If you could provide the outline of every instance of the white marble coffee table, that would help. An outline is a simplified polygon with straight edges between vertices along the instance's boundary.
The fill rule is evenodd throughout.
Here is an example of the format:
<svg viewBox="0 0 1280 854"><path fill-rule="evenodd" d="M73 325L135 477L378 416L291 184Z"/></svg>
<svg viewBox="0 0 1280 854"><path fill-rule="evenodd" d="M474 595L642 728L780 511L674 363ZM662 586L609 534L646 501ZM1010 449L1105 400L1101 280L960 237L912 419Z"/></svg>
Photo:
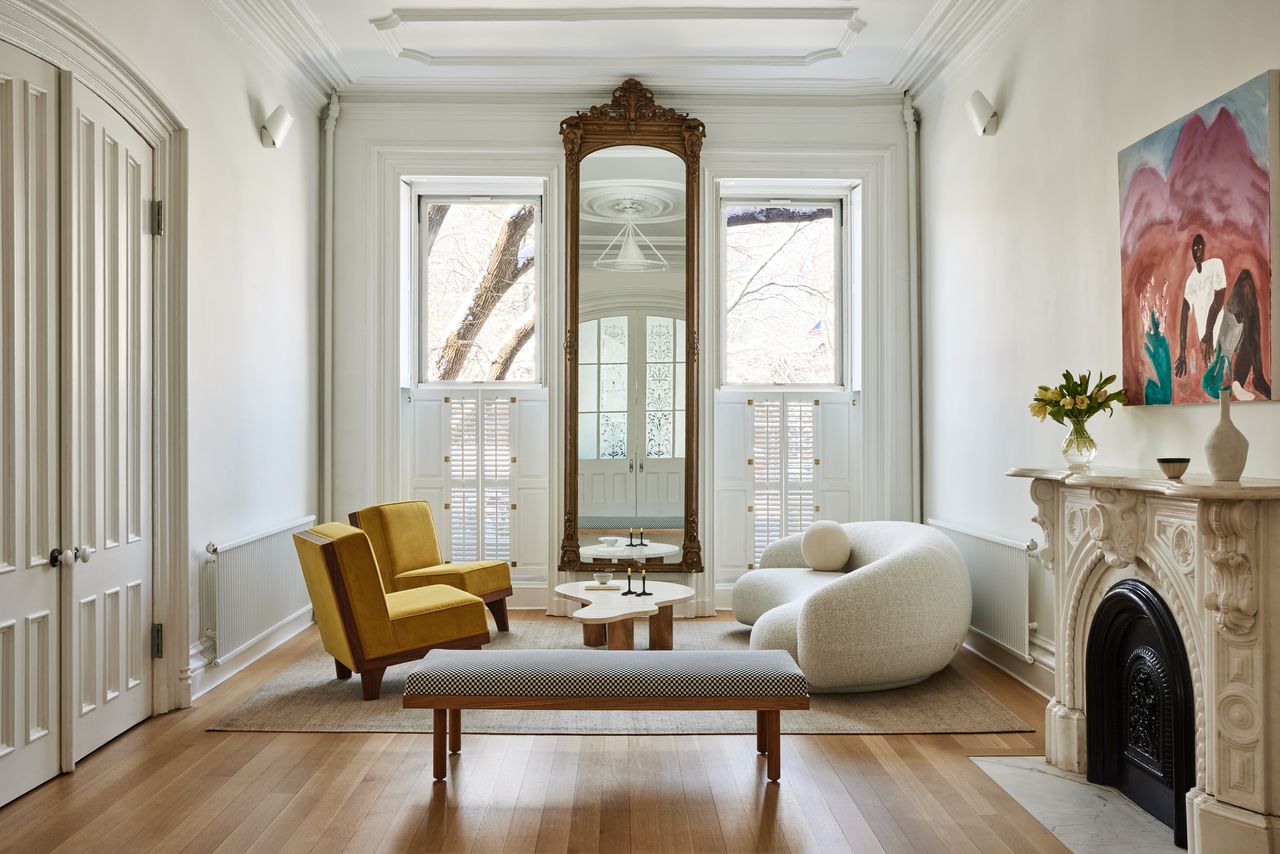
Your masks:
<svg viewBox="0 0 1280 854"><path fill-rule="evenodd" d="M580 547L580 558L587 561L631 561L644 562L654 559L661 559L681 552L681 547L673 544L651 542L641 546L629 546L625 544L617 546L601 544Z"/></svg>
<svg viewBox="0 0 1280 854"><path fill-rule="evenodd" d="M670 582L648 581L645 586L651 596L623 596L627 583L623 576L620 590L594 590L586 589L595 582L575 582L558 585L555 589L558 595L587 605L570 615L582 624L584 644L588 646L607 646L611 649L634 649L634 622L637 617L649 617L649 649L673 649L673 604L693 599L696 591L687 586ZM640 580L637 574L632 580L632 590L641 590Z"/></svg>

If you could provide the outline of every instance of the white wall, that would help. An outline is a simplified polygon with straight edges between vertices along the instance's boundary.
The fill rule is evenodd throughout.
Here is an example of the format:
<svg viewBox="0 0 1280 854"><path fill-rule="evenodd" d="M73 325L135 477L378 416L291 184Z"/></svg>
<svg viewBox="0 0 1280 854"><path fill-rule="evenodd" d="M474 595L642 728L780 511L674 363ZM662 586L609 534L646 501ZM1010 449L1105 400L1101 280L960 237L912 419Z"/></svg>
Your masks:
<svg viewBox="0 0 1280 854"><path fill-rule="evenodd" d="M200 0L69 0L155 86L189 130L190 185L189 244L189 427L192 632L196 626L197 570L205 542L231 540L316 512L318 490L318 393L319 389L318 250L319 127L315 106L293 90L282 72L263 61ZM264 149L257 130L265 115L282 102L297 119L283 149Z"/></svg>
<svg viewBox="0 0 1280 854"><path fill-rule="evenodd" d="M334 514L397 496L399 476L408 464L395 434L404 400L395 381L397 290L394 191L384 186L398 175L541 175L550 180L546 212L548 271L547 377L557 378L561 371L563 263L561 202L563 151L558 131L561 118L609 98L607 90L583 93L506 96L358 94L344 96L336 133L335 402ZM703 119L708 129L703 154L703 206L713 218L715 201L711 186L717 178L864 179L868 187L858 279L875 311L875 341L859 339L868 393L858 417L881 422L874 434L886 447L875 459L893 471L889 477L873 471L866 480L885 498L873 506L873 516L911 517L910 382L907 240L907 135L900 101L865 106L827 100L677 96L657 92L658 101ZM712 245L704 239L704 413L711 414L710 381L714 374ZM713 437L704 431L702 540L705 551L713 544L709 493ZM560 438L553 424L549 450L553 496L558 489ZM553 550L558 549L558 505L547 508ZM559 389L552 385L548 411L560 412Z"/></svg>
<svg viewBox="0 0 1280 854"><path fill-rule="evenodd" d="M1040 0L1029 3L1008 31L971 67L944 73L944 82L920 102L922 139L924 494L926 515L1016 539L1042 536L1030 520L1029 482L1002 476L1010 466L1062 466L1059 446L1066 428L1032 420L1026 406L1038 383L1051 383L1064 369L1121 372L1117 151L1268 68L1280 67L1280 4L1272 0L1235 0L1210 4L1188 0ZM1100 448L1097 465L1155 469L1155 456L1190 455L1193 471L1206 471L1202 443L1218 417L1214 406L1130 407L1089 423ZM1280 477L1280 403L1255 403L1236 407L1232 415L1252 444L1246 475ZM964 113L964 99L975 89L981 89L1001 112L998 134L978 138ZM1049 616L1032 612L1045 633Z"/></svg>

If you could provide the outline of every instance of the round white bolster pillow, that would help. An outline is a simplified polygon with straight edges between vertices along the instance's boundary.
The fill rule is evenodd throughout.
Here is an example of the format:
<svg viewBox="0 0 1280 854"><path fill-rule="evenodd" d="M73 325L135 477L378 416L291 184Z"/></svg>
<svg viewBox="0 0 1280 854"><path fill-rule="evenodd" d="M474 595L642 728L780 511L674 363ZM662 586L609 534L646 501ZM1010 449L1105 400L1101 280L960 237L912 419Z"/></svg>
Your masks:
<svg viewBox="0 0 1280 854"><path fill-rule="evenodd" d="M851 550L851 543L848 535L839 523L829 520L814 521L804 533L801 540L801 554L806 564L812 569L818 571L842 571L849 561Z"/></svg>

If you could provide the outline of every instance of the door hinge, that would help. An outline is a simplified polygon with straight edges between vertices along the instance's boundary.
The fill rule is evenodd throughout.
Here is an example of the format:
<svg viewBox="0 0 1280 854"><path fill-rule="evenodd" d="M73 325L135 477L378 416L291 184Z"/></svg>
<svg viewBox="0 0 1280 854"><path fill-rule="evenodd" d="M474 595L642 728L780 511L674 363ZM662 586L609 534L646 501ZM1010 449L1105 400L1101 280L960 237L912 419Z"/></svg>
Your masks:
<svg viewBox="0 0 1280 854"><path fill-rule="evenodd" d="M164 205L163 201L158 200L152 202L151 208L152 226L151 231L154 236L164 236L165 232Z"/></svg>
<svg viewBox="0 0 1280 854"><path fill-rule="evenodd" d="M152 644L151 657L154 659L160 659L164 657L163 631L164 628L162 623L153 623L151 635L152 637Z"/></svg>

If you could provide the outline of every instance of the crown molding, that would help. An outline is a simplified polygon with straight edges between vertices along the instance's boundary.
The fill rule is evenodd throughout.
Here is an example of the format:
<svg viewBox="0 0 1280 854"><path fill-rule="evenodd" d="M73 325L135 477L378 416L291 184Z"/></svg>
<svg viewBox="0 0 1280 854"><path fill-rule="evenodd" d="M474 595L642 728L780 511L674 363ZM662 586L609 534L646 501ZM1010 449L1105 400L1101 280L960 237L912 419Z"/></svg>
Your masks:
<svg viewBox="0 0 1280 854"><path fill-rule="evenodd" d="M331 93L351 84L352 77L342 57L340 48L329 36L319 21L302 0L204 0L235 31L243 37L296 84L311 106L318 110L326 104Z"/></svg>
<svg viewBox="0 0 1280 854"><path fill-rule="evenodd" d="M433 104L472 103L478 98L494 103L506 101L515 104L578 102L607 95L619 82L616 74L537 79L514 77L432 79L364 77L341 89L343 104L414 103ZM749 106L812 106L831 107L902 106L902 92L878 79L806 78L725 78L691 81L687 78L645 75L646 86L669 97L685 99L714 98L719 104Z"/></svg>
<svg viewBox="0 0 1280 854"><path fill-rule="evenodd" d="M646 6L600 8L562 7L534 8L456 7L420 9L395 9L389 15L369 20L390 56L437 67L576 67L591 68L614 67L748 66L803 67L846 56L866 24L852 7L758 7ZM845 21L845 27L840 40L834 47L817 49L801 55L730 55L575 57L482 54L439 56L405 46L396 31L405 24L420 23L495 22L572 22L695 21L773 21L818 20Z"/></svg>
<svg viewBox="0 0 1280 854"><path fill-rule="evenodd" d="M984 53L1007 28L1019 11L1035 0L940 0L931 10L905 47L897 69L891 77L894 86L901 91L911 91L918 99L939 80L954 75L956 66L973 60Z"/></svg>

